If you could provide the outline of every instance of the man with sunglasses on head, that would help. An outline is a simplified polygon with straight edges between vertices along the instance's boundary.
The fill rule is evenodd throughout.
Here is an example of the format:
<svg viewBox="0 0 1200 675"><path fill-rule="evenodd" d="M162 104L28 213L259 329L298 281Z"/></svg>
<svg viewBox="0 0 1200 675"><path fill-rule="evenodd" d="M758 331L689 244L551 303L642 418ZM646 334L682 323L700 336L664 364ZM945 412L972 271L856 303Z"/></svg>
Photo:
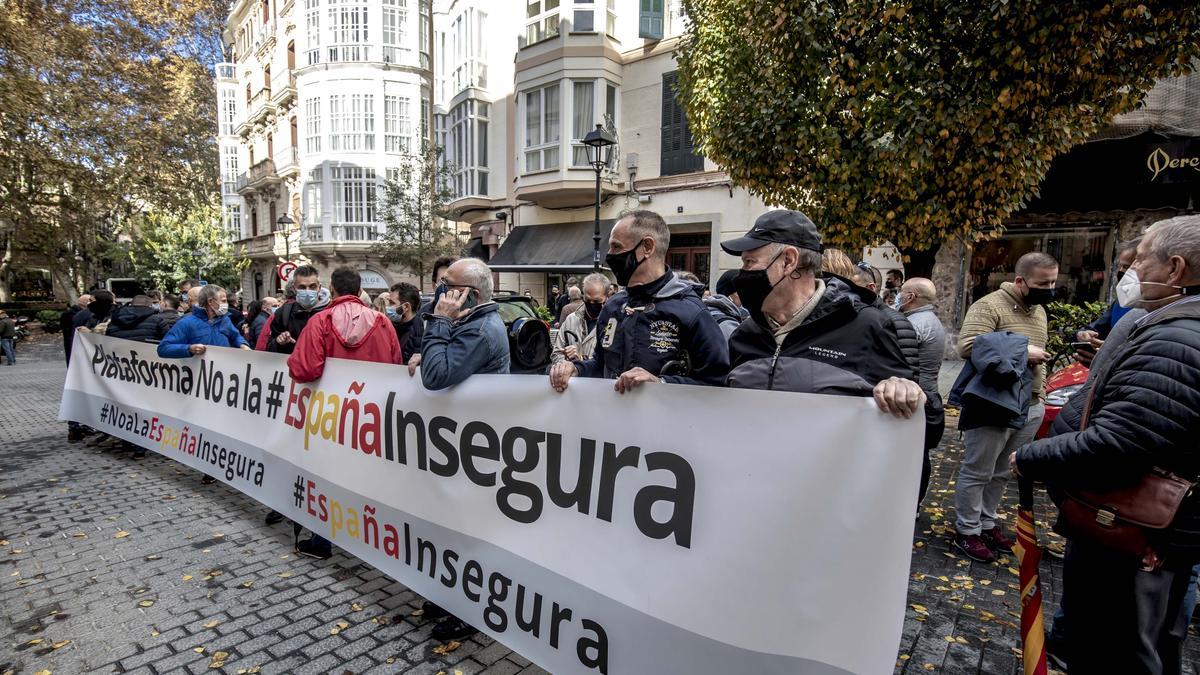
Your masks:
<svg viewBox="0 0 1200 675"><path fill-rule="evenodd" d="M420 365L422 382L427 389L440 390L459 384L474 374L492 373L507 374L511 368L507 334L496 303L492 301L493 287L491 271L483 261L466 257L450 265L435 292L432 314L427 314L421 352L409 360L410 376Z"/></svg>

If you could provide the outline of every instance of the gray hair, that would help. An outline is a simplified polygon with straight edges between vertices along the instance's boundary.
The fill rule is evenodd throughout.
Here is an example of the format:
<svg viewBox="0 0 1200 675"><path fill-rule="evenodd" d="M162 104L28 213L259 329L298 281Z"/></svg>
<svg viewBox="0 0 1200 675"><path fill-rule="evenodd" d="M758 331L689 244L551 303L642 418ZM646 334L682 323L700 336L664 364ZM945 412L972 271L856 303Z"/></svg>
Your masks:
<svg viewBox="0 0 1200 675"><path fill-rule="evenodd" d="M209 284L202 286L199 292L197 302L200 307L207 307L209 301L218 298L219 294L225 290L223 288L214 284Z"/></svg>
<svg viewBox="0 0 1200 675"><path fill-rule="evenodd" d="M491 301L493 293L493 285L491 269L482 261L476 258L463 258L453 264L461 265L464 282L479 291L481 303Z"/></svg>
<svg viewBox="0 0 1200 675"><path fill-rule="evenodd" d="M1149 249L1152 254L1161 261L1165 261L1174 256L1179 256L1185 260L1191 277L1200 276L1200 214L1172 218L1154 223L1146 232L1146 236L1150 237Z"/></svg>
<svg viewBox="0 0 1200 675"><path fill-rule="evenodd" d="M648 236L655 241L655 256L665 260L670 243L670 230L661 215L649 210L636 210L623 215L621 219L631 218L629 226L630 231L639 241Z"/></svg>
<svg viewBox="0 0 1200 675"><path fill-rule="evenodd" d="M772 249L771 256L773 257L786 249L791 249L796 251L798 255L798 260L797 267L794 273L801 273L810 272L817 275L822 269L824 259L822 253L799 247L780 243L771 243Z"/></svg>
<svg viewBox="0 0 1200 675"><path fill-rule="evenodd" d="M611 282L608 277L600 273L589 273L583 280L581 288L586 289L590 286L598 286L602 291L606 291Z"/></svg>
<svg viewBox="0 0 1200 675"><path fill-rule="evenodd" d="M568 299L571 301L577 301L582 298L582 294L578 286L570 286L568 289Z"/></svg>

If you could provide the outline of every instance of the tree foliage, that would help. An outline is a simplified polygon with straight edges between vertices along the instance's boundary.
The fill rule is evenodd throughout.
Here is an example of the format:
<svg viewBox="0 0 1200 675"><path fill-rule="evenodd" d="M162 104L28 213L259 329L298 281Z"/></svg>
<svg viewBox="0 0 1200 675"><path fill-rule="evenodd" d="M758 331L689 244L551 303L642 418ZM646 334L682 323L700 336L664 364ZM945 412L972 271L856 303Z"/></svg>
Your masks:
<svg viewBox="0 0 1200 675"><path fill-rule="evenodd" d="M131 229L137 233L128 252L137 278L158 289L174 289L183 279L194 278L201 272L204 280L228 288L237 286L241 272L249 264L248 260L235 258L225 230L221 222L221 208L219 199L211 198L204 202L196 202L181 210L164 211L159 210L137 216Z"/></svg>
<svg viewBox="0 0 1200 675"><path fill-rule="evenodd" d="M142 0L10 0L0 14L0 220L10 224L11 238L5 244L24 258L49 267L62 287L80 288L97 275L118 225L145 208L182 209L215 193L218 185L218 160L215 138L216 96L209 67L220 57L220 32L227 7L217 0L175 0L165 3ZM14 261L10 254L0 266L0 296L8 268Z"/></svg>
<svg viewBox="0 0 1200 675"><path fill-rule="evenodd" d="M1157 78L1184 73L1200 51L1200 4L1122 0L1100 3L1077 0L876 0L830 2L815 0L683 0L691 23L678 51L680 94L691 128L704 153L729 172L732 179L770 203L803 209L817 221L833 244L860 245L889 240L902 247L930 247L956 235L977 238L1000 227L1004 218L1034 197L1053 157L1092 135L1120 113L1134 109Z"/></svg>
<svg viewBox="0 0 1200 675"><path fill-rule="evenodd" d="M455 170L442 162L442 150L431 145L422 133L419 154L405 157L398 168L397 177L385 182L383 203L380 210L385 229L374 249L385 262L397 264L413 272L418 278L423 289L426 282L426 272L432 270L432 264L438 257L461 254L463 248L447 221L448 212L447 205L456 197L450 186Z"/></svg>

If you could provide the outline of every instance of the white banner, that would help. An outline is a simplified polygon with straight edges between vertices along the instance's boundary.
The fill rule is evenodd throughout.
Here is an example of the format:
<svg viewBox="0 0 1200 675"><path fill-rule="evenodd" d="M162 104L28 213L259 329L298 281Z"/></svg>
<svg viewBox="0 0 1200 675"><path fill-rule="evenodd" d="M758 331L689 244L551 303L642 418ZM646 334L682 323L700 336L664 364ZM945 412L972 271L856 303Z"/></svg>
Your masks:
<svg viewBox="0 0 1200 675"><path fill-rule="evenodd" d="M653 384L621 397L609 381L574 379L565 394L554 393L546 377L482 375L446 392L427 391L401 367L331 359L321 381L293 384L279 354L210 348L203 358L159 359L152 345L80 333L67 377L60 416L130 441L208 473L325 537L554 673L885 673L893 670L903 621L921 457L922 420L898 421L880 413L870 399Z"/></svg>

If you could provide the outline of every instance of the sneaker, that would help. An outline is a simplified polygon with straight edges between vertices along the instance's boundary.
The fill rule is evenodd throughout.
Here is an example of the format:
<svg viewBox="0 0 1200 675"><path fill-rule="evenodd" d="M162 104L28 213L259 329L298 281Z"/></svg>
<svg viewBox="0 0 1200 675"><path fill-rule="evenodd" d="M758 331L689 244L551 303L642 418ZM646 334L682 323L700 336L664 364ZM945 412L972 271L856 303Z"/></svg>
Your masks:
<svg viewBox="0 0 1200 675"><path fill-rule="evenodd" d="M430 633L432 637L440 641L460 640L478 632L475 628L455 616L451 616L435 626Z"/></svg>
<svg viewBox="0 0 1200 675"><path fill-rule="evenodd" d="M147 449L138 447L133 450L132 454L132 458L137 459L141 459L147 457Z"/></svg>
<svg viewBox="0 0 1200 675"><path fill-rule="evenodd" d="M328 541L316 542L311 538L298 543L295 550L301 555L322 560L332 557L331 546Z"/></svg>
<svg viewBox="0 0 1200 675"><path fill-rule="evenodd" d="M83 435L81 431L75 430L70 430L68 434L68 443L75 443L80 441L83 439Z"/></svg>
<svg viewBox="0 0 1200 675"><path fill-rule="evenodd" d="M282 514L276 511L272 510L266 515L265 520L266 525L273 525L281 522L284 518Z"/></svg>
<svg viewBox="0 0 1200 675"><path fill-rule="evenodd" d="M421 605L422 614L422 618L429 620L434 620L449 616L449 612L435 603L427 600Z"/></svg>
<svg viewBox="0 0 1200 675"><path fill-rule="evenodd" d="M954 545L969 558L975 561L989 563L995 561L996 557L994 553L989 549L980 535L967 535L955 534Z"/></svg>
<svg viewBox="0 0 1200 675"><path fill-rule="evenodd" d="M206 485L216 483L216 478L212 476L206 474L201 478L201 483Z"/></svg>
<svg viewBox="0 0 1200 675"><path fill-rule="evenodd" d="M998 525L988 530L983 530L980 535L986 546L996 553L1012 553L1015 541L1008 539L1005 535L1003 531Z"/></svg>

